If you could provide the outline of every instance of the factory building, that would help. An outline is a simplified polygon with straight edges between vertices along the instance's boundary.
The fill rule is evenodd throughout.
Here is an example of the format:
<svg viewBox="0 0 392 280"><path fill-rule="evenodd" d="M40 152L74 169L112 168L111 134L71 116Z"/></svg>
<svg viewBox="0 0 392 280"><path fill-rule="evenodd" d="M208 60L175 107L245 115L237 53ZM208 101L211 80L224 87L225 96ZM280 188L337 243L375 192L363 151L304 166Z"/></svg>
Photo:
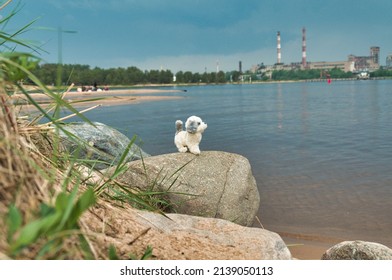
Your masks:
<svg viewBox="0 0 392 280"><path fill-rule="evenodd" d="M354 71L352 72L370 71L374 71L378 69L379 69L380 65L379 64L379 56L380 48L378 47L374 47L374 46L370 48L370 55L368 56L361 56L349 55L347 60L354 63Z"/></svg>
<svg viewBox="0 0 392 280"><path fill-rule="evenodd" d="M355 63L351 61L337 61L335 62L309 62L308 65L308 69L313 69L328 70L337 68L345 72L355 72Z"/></svg>
<svg viewBox="0 0 392 280"><path fill-rule="evenodd" d="M379 56L380 48L378 47L370 47L370 56L363 56L349 55L347 61L325 62L309 62L307 66L308 69L318 69L327 70L337 68L342 70L346 72L371 72L376 70L380 68L379 60Z"/></svg>

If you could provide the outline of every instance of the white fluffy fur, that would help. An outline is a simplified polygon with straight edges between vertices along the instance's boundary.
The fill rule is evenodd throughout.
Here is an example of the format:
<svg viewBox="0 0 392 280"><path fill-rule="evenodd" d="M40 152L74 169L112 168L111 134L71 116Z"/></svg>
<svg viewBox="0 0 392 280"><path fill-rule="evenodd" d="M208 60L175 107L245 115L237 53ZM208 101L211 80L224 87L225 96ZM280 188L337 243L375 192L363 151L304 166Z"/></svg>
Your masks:
<svg viewBox="0 0 392 280"><path fill-rule="evenodd" d="M174 140L176 146L179 152L186 152L188 151L196 155L200 154L199 144L202 138L202 134L207 127L207 124L202 121L202 119L196 116L192 116L187 119L185 126L185 132L182 127L183 123L180 119L176 121L176 132Z"/></svg>

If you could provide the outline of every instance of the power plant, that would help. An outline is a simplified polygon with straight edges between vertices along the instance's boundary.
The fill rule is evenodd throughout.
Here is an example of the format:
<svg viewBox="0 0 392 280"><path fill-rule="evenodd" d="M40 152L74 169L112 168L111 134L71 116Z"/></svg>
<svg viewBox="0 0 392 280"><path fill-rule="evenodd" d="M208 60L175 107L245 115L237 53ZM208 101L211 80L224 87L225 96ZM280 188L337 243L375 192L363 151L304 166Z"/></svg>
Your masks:
<svg viewBox="0 0 392 280"><path fill-rule="evenodd" d="M346 72L352 72L356 73L365 72L370 72L379 69L379 59L380 47L376 46L370 47L370 56L364 56L348 55L348 59L344 61L340 61L326 62L327 61L312 62L307 60L306 28L302 27L302 62L293 62L289 64L284 64L282 61L281 31L277 31L277 57L275 65L266 65L262 64L252 67L252 71L261 73L270 72L277 70L315 69L324 70L328 70L336 68L340 69ZM242 72L242 66L240 63L240 72Z"/></svg>

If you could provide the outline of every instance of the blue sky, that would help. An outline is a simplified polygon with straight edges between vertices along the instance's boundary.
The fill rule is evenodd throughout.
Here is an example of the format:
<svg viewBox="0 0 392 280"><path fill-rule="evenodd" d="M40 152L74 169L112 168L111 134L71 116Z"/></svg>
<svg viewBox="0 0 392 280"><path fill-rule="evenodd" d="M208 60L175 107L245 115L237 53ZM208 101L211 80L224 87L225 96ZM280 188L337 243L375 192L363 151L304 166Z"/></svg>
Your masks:
<svg viewBox="0 0 392 280"><path fill-rule="evenodd" d="M218 60L220 70L227 71L238 69L238 61L242 61L243 69L249 69L252 65L260 63L271 64L276 63L276 32L281 31L282 63L301 62L302 26L307 28L307 61L334 61L345 60L349 54L368 55L370 46L381 46L381 64L385 65L385 56L392 52L392 0L323 0L134 0L21 0L22 9L6 30L10 31L14 26L21 26L36 18L35 29L22 35L26 39L33 39L47 52L41 52L40 56L47 62L58 62L58 35L56 31L60 27L64 30L76 31L78 33L63 33L62 58L64 63L86 64L103 68L135 66L143 70L158 69L168 69L174 72L181 70L194 72L215 71ZM4 16L19 2L14 0L0 15Z"/></svg>

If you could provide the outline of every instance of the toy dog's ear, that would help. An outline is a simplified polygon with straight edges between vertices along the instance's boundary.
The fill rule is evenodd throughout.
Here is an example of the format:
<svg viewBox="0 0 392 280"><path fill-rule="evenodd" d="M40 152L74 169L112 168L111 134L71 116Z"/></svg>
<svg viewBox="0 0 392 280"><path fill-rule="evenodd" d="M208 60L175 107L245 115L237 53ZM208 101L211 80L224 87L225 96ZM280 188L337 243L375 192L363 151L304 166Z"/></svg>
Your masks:
<svg viewBox="0 0 392 280"><path fill-rule="evenodd" d="M188 133L192 133L193 134L197 132L198 124L196 121L187 120L186 124L185 127L186 125L186 130Z"/></svg>

